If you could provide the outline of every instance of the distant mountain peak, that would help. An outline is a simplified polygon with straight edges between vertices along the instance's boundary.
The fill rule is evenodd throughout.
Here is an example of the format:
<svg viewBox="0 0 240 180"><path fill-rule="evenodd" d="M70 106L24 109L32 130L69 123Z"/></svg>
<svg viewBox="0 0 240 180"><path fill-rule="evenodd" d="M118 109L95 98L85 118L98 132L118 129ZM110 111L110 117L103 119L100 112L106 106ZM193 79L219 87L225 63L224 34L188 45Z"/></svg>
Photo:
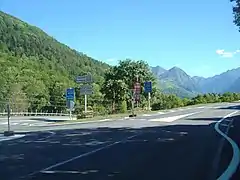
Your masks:
<svg viewBox="0 0 240 180"><path fill-rule="evenodd" d="M158 65L159 66L153 67L151 67L151 69L153 73L156 77L158 77L162 74L166 72L167 70Z"/></svg>

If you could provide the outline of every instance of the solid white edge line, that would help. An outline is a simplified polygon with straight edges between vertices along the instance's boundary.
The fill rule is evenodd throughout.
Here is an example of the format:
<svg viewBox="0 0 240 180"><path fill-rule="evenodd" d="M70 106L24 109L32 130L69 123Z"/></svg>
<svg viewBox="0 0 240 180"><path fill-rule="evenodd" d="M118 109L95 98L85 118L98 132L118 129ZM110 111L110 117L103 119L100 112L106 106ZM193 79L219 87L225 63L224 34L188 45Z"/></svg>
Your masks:
<svg viewBox="0 0 240 180"><path fill-rule="evenodd" d="M0 142L13 140L16 139L22 138L26 136L25 134L20 134L22 135L19 134L17 134L13 136L7 136L2 139L0 139Z"/></svg>
<svg viewBox="0 0 240 180"><path fill-rule="evenodd" d="M32 176L39 173L43 173L48 171L53 168L60 166L73 161L80 158L93 154L104 149L106 149L117 144L119 144L125 141L126 140L131 139L139 135L140 134L135 134L137 135L130 136L120 141L117 141L113 143L103 147L95 149L95 150L79 155L69 159L55 164L39 171L28 174L27 177L30 176Z"/></svg>
<svg viewBox="0 0 240 180"><path fill-rule="evenodd" d="M222 121L231 116L234 114L235 114L239 111L235 111L225 116L215 124L215 130L222 136L231 144L233 151L233 155L231 161L228 166L226 170L222 173L220 177L217 178L217 180L227 180L231 178L232 176L236 171L240 161L240 153L238 145L229 137L219 129L219 125Z"/></svg>

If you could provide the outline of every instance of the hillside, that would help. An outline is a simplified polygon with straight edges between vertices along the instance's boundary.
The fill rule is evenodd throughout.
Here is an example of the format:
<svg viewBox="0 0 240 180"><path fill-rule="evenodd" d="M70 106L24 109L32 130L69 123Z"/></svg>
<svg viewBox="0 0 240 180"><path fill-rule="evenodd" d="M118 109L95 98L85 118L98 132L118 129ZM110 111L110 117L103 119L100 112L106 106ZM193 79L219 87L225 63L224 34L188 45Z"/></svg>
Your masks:
<svg viewBox="0 0 240 180"><path fill-rule="evenodd" d="M206 78L199 83L199 85L201 88L201 92L204 93L209 93L207 92L216 93L223 93L227 91L231 91L231 87L234 86L235 86L235 82L240 76L240 68L236 68L236 69L229 70L225 72L215 76L208 78Z"/></svg>
<svg viewBox="0 0 240 180"><path fill-rule="evenodd" d="M205 78L196 76L192 77L190 76L185 72L181 69L177 67L174 67L170 69L163 72L159 75L153 72L155 76L158 80L159 82L159 86L162 91L166 93L173 93L181 97L192 97L200 93L215 93L236 92L240 92L240 68L229 70L218 75L212 76L214 77ZM157 68L153 68L151 69L155 69Z"/></svg>
<svg viewBox="0 0 240 180"><path fill-rule="evenodd" d="M93 59L82 53L80 53L57 41L38 28L30 25L14 17L0 11L0 80L1 84L0 89L0 101L5 103L8 98L11 98L17 104L18 100L23 107L29 103L31 104L30 109L39 109L46 106L46 109L57 108L65 107L65 102L63 96L66 87L75 86L74 80L77 75L82 75L88 72L92 73L96 82L101 83L103 79L104 72L110 66L106 64ZM53 101L56 104L52 104Z"/></svg>
<svg viewBox="0 0 240 180"><path fill-rule="evenodd" d="M235 83L231 83L233 84L227 89L227 91L232 92L239 93L240 91L240 77L233 82Z"/></svg>
<svg viewBox="0 0 240 180"><path fill-rule="evenodd" d="M174 67L168 70L166 70L162 68L159 66L155 67L152 67L152 71L156 78L158 79L159 83L159 87L162 91L163 92L169 94L175 94L180 97L194 97L199 90L199 88L194 80L185 72L181 69L177 67Z"/></svg>

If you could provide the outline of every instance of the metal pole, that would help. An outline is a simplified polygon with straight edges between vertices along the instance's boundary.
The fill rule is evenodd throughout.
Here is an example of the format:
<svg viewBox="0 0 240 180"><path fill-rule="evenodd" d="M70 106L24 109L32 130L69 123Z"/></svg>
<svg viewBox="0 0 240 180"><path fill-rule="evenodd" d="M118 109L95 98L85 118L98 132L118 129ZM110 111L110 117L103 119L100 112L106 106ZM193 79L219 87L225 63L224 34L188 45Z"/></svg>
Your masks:
<svg viewBox="0 0 240 180"><path fill-rule="evenodd" d="M87 112L87 94L85 94L85 115Z"/></svg>
<svg viewBox="0 0 240 180"><path fill-rule="evenodd" d="M10 132L10 104L7 104L8 118L8 132Z"/></svg>
<svg viewBox="0 0 240 180"><path fill-rule="evenodd" d="M132 115L134 115L134 92L133 90L132 97Z"/></svg>
<svg viewBox="0 0 240 180"><path fill-rule="evenodd" d="M148 96L148 108L150 112L151 110L151 104L150 103L151 95L149 91Z"/></svg>
<svg viewBox="0 0 240 180"><path fill-rule="evenodd" d="M72 120L72 112L70 108L70 120Z"/></svg>

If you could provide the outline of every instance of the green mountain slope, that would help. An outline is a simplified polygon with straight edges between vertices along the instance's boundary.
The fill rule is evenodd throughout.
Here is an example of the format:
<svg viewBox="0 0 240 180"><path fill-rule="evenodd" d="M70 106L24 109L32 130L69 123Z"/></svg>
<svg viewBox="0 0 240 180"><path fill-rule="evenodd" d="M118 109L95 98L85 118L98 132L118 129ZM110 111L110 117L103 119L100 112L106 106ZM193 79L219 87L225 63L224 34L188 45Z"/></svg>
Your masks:
<svg viewBox="0 0 240 180"><path fill-rule="evenodd" d="M109 68L109 65L95 60L83 54L71 49L48 35L40 29L30 25L12 16L0 11L0 81L1 85L0 90L0 105L6 102L7 99L11 97L10 101L14 101L15 104L21 104L21 108L39 109L48 108L46 109L52 108L61 110L65 105L64 97L62 97L66 87L75 86L74 80L77 75L82 75L88 72L92 73L95 81L99 84L102 82L104 73L107 68ZM97 84L96 87L98 89Z"/></svg>
<svg viewBox="0 0 240 180"><path fill-rule="evenodd" d="M184 89L184 88L177 85L173 82L169 81L165 81L161 80L163 81L159 81L159 87L163 93L170 94L174 94L178 96L178 97L182 97L182 98L186 97L191 98L197 95L197 93L188 91L189 90Z"/></svg>
<svg viewBox="0 0 240 180"><path fill-rule="evenodd" d="M156 67L154 68L152 68L153 73L158 80L159 82L159 87L162 91L163 92L169 94L175 94L180 97L194 97L197 93L199 89L198 84L186 73L181 69L177 67L174 67L168 70L164 70L160 69L160 74L157 70L160 68Z"/></svg>

